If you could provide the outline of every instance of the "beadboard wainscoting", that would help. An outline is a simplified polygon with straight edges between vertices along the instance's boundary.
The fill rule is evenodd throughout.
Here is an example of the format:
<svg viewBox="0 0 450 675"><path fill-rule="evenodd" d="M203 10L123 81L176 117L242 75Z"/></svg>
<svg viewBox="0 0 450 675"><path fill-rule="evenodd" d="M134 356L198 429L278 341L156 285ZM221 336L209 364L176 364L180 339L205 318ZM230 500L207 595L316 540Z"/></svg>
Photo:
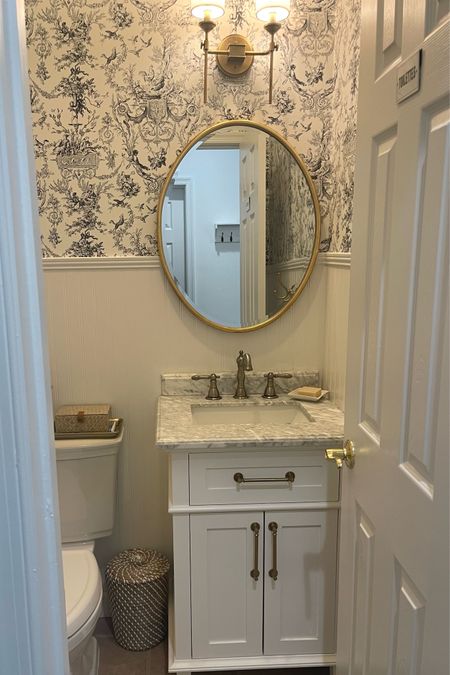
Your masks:
<svg viewBox="0 0 450 675"><path fill-rule="evenodd" d="M336 253L334 254L325 254L322 259L324 266L323 282L325 287L322 291L325 297L325 318L323 347L321 371L322 375L322 386L330 391L330 398L340 409L344 410L345 386L347 347L348 315L351 253Z"/></svg>
<svg viewBox="0 0 450 675"><path fill-rule="evenodd" d="M54 405L84 402L111 402L114 414L125 418L125 437L120 461L118 510L114 536L98 543L98 556L101 567L117 551L130 546L151 546L171 555L171 526L167 511L167 457L155 447L155 415L161 372L205 372L235 370L237 352L241 348L251 353L255 370L322 369L327 362L322 386L338 388L337 401L343 401L343 377L345 357L345 322L347 298L338 288L334 279L343 277L338 286L345 291L348 268L330 266L346 254L328 254L322 257L298 302L280 319L262 330L246 334L225 333L210 328L197 319L182 305L169 286L158 264L152 258L44 259L47 314ZM332 322L328 321L327 306Z"/></svg>
<svg viewBox="0 0 450 675"><path fill-rule="evenodd" d="M262 330L242 335L217 331L200 322L182 305L169 286L158 263L153 258L44 259L47 316L54 405L84 402L111 402L114 414L125 418L125 437L120 461L118 510L114 537L97 542L101 567L117 551L130 546L152 546L171 555L171 526L167 511L167 457L155 447L155 423L156 403L160 390L160 374L164 372L200 372L234 370L237 352L241 348L251 353L255 370L285 370L318 369L323 372L322 385L331 390L334 400L342 408L344 395L346 330L349 270L349 254L322 254L310 281L297 303L280 319Z"/></svg>

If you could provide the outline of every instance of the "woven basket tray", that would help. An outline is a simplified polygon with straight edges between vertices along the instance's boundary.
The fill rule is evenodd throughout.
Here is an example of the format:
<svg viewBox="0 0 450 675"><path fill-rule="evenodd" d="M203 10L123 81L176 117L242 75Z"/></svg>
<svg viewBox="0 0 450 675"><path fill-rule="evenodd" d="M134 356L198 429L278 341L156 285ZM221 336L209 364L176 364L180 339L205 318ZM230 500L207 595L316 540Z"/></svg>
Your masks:
<svg viewBox="0 0 450 675"><path fill-rule="evenodd" d="M106 584L111 605L113 627L115 639L123 648L134 651L146 650L158 644L165 638L167 631L168 580L169 562L163 555L154 550L134 548L121 552L108 563L105 573Z"/></svg>
<svg viewBox="0 0 450 675"><path fill-rule="evenodd" d="M109 428L109 422L111 415L111 406L108 404L77 404L60 406L55 414L54 423L54 428L56 433L75 433L82 434L94 432L107 432Z"/></svg>

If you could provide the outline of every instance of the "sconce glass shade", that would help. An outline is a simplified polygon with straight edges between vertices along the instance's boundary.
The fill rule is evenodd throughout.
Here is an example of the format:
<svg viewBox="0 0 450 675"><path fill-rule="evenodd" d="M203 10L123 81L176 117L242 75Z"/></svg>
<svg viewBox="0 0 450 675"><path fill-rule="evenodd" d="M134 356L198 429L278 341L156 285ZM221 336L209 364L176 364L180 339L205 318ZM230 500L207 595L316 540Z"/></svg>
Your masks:
<svg viewBox="0 0 450 675"><path fill-rule="evenodd" d="M191 12L193 16L201 20L207 19L209 20L213 20L218 18L224 14L225 4L225 0L191 0Z"/></svg>
<svg viewBox="0 0 450 675"><path fill-rule="evenodd" d="M290 0L256 0L256 15L258 19L267 23L276 22L280 22L286 19L290 12Z"/></svg>

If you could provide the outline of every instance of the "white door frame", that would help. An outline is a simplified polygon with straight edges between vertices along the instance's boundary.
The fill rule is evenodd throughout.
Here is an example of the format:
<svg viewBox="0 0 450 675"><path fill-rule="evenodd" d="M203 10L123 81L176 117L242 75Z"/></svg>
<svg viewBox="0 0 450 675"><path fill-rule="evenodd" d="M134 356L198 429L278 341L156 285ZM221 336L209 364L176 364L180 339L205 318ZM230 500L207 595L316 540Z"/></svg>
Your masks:
<svg viewBox="0 0 450 675"><path fill-rule="evenodd" d="M0 4L0 340L0 574L0 673L42 675L59 675L69 672L68 664L56 477L53 442L50 384L44 316L35 175L29 94L23 0L3 0Z"/></svg>
<svg viewBox="0 0 450 675"><path fill-rule="evenodd" d="M261 321L266 318L266 265L265 255L266 233L266 187L265 183L266 163L266 144L260 133L246 133L239 143L240 197L240 270L241 326L247 326ZM244 197L245 190L250 188L248 182L257 186L249 195ZM251 170L252 177L250 181L244 176ZM246 157L247 170L243 164L243 157ZM261 156L264 152L264 160L261 162ZM251 213L256 214L256 218L252 218ZM249 226L253 222L257 227Z"/></svg>
<svg viewBox="0 0 450 675"><path fill-rule="evenodd" d="M196 294L196 276L194 272L196 260L195 251L195 240L193 232L193 225L195 216L194 187L194 183L192 177L174 175L173 181L175 186L180 187L184 187L185 191L185 251L186 273L186 292L193 304L195 302Z"/></svg>

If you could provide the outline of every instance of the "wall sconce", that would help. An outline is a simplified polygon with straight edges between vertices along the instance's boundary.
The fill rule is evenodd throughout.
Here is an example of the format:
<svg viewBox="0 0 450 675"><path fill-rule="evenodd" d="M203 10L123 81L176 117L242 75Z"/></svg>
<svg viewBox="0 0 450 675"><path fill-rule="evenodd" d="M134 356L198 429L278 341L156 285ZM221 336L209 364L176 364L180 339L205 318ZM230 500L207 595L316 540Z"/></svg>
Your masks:
<svg viewBox="0 0 450 675"><path fill-rule="evenodd" d="M215 20L224 14L225 6L225 0L191 0L191 11L193 16L200 19L199 24L204 33L204 39L201 44L204 55L204 103L207 103L207 77L208 55L215 55L219 69L229 77L239 77L246 73L252 65L255 56L269 56L269 103L272 103L273 75L273 56L278 47L273 38L281 27L281 22L288 17L290 9L290 0L255 0L256 17L265 23L264 27L271 37L269 48L265 51L254 51L251 45L244 36L237 34L228 35L219 45L217 50L209 48L209 34L216 26Z"/></svg>

